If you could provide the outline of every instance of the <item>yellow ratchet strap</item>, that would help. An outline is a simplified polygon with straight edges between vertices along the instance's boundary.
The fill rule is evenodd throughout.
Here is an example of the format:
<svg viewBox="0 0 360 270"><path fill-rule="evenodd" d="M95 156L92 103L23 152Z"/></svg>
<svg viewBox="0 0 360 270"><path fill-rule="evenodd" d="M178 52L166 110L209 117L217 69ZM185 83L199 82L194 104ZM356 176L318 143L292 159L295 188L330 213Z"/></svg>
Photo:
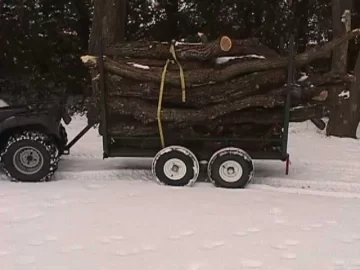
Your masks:
<svg viewBox="0 0 360 270"><path fill-rule="evenodd" d="M160 87L158 104L157 111L157 116L159 133L162 147L163 149L165 146L165 142L164 138L162 125L161 118L162 103L163 97L165 80L166 76L167 69L170 62L170 61L168 58L164 67L161 78L161 83Z"/></svg>
<svg viewBox="0 0 360 270"><path fill-rule="evenodd" d="M186 101L185 78L182 66L181 65L177 59L177 56L176 56L174 43L172 43L170 49L170 53L171 53L173 58L177 64L179 68L180 72L180 77L182 93L182 102L184 102Z"/></svg>
<svg viewBox="0 0 360 270"><path fill-rule="evenodd" d="M172 60L168 59L163 69L159 93L159 97L157 110L157 114L158 126L161 143L162 148L166 147L165 146L165 142L162 125L161 118L162 105L164 90L166 74L167 72L168 66L171 61ZM170 47L170 52L173 58L177 64L179 68L180 72L180 76L182 93L182 102L186 102L185 82L185 78L184 73L182 67L177 59L176 55L175 50L174 42L173 41Z"/></svg>

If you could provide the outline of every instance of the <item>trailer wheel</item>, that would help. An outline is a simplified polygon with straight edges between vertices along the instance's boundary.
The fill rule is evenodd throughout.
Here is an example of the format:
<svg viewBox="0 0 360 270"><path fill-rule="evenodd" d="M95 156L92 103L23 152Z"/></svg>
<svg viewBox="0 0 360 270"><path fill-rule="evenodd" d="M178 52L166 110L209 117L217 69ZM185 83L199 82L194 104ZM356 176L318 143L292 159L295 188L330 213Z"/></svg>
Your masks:
<svg viewBox="0 0 360 270"><path fill-rule="evenodd" d="M244 151L240 149L236 148L229 147L220 150L213 154L208 164L208 176L211 182L216 186L226 188L245 188L250 182L253 176L254 172L254 166L251 157Z"/></svg>
<svg viewBox="0 0 360 270"><path fill-rule="evenodd" d="M181 146L170 146L163 149L157 153L153 160L152 165L152 172L155 178L158 183L173 186L192 186L198 178L200 169L199 163L195 155L188 149Z"/></svg>
<svg viewBox="0 0 360 270"><path fill-rule="evenodd" d="M39 132L31 131L27 131L22 133L11 136L8 141L0 156L1 163L4 170L7 175L12 181L29 182L41 182L50 180L57 168L60 157L57 145L53 139L47 135Z"/></svg>

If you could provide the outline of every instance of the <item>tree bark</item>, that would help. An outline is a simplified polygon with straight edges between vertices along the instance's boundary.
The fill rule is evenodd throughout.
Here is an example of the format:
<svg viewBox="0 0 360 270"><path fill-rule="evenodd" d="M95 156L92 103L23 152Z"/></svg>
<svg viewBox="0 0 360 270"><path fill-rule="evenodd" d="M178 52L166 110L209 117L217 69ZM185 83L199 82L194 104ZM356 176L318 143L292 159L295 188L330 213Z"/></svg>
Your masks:
<svg viewBox="0 0 360 270"><path fill-rule="evenodd" d="M283 106L285 102L285 94L288 88L284 87L285 88L276 89L266 93L260 93L251 95L237 99L233 98L230 100L213 105L204 107L200 109L191 109L184 107L175 107L170 104L163 104L161 112L161 118L163 122L175 122L177 126L185 126L191 123L201 123L223 117L233 113L251 108L264 108L269 109ZM157 122L157 104L137 98L127 98L122 96L122 97L113 98L108 103L108 113L114 117L122 115L130 116L146 125L148 124ZM322 99L314 99L313 97L318 95L323 92L327 92L327 87L312 87L305 89L301 100L293 99L293 106L296 106L305 102L310 103L322 102L326 101L327 96ZM249 118L246 120L252 122Z"/></svg>
<svg viewBox="0 0 360 270"><path fill-rule="evenodd" d="M92 28L90 38L89 48L89 52L96 55L99 51L99 43L101 38L103 38L104 47L112 46L116 44L125 40L127 16L126 5L126 0L94 0L94 13L92 23Z"/></svg>
<svg viewBox="0 0 360 270"><path fill-rule="evenodd" d="M352 83L350 89L346 88L333 92L339 93L339 97L336 98L337 104L337 108L332 107L330 115L330 119L332 122L329 121L327 132L328 136L344 137L357 139L357 129L359 125L360 119L360 93L359 95L360 87L360 53L358 53L357 60L354 72L355 74L355 79ZM333 115L337 113L340 115Z"/></svg>
<svg viewBox="0 0 360 270"><path fill-rule="evenodd" d="M243 74L268 70L273 69L285 68L288 63L288 58L284 57L279 57L269 60L256 60L243 63L237 63L221 69L220 70L206 69L185 72L186 84L187 87L200 84L212 84L218 82L224 82ZM124 64L119 63L109 58L105 58L104 65L106 70L117 75L137 81L150 81L160 83L162 70L154 68L150 70L138 68ZM330 42L319 48L310 50L295 57L295 66L300 67L306 65L316 60L328 57L334 48L346 41L360 35L360 29L356 29ZM178 72L173 72L169 71L166 76L165 83L175 86L180 86L180 80ZM88 56L84 56L82 59L85 64L91 67L96 67L96 57Z"/></svg>
<svg viewBox="0 0 360 270"><path fill-rule="evenodd" d="M174 87L166 87L163 96L163 102L169 106L176 107L200 108L206 106L221 103L226 103L252 95L269 92L269 89L279 89L271 91L273 93L277 92L280 96L284 92L284 88L280 88L286 81L285 71L281 70L271 70L262 72L246 75L221 84L216 84L196 87L188 89L185 104L181 99L181 89ZM137 98L150 101L157 101L159 97L159 84L151 82L141 83L123 78L116 75L107 74L106 79L107 93L111 100L121 97L132 98ZM346 85L350 86L353 79L349 76L342 76L328 72L327 74L310 76L308 80L300 83L300 87L293 87L292 92L293 100L303 101L320 98L326 94L326 99L332 86Z"/></svg>
<svg viewBox="0 0 360 270"><path fill-rule="evenodd" d="M94 10L89 45L89 53L95 55L99 55L100 51L100 41L102 40L104 46L110 46L124 40L126 32L127 12L126 8L127 4L127 0L94 0ZM98 70L91 70L92 84L92 96L94 97L99 91L99 84L95 79L98 75ZM91 115L96 112L100 115L100 111L98 107L90 107L88 111L88 120L94 119Z"/></svg>
<svg viewBox="0 0 360 270"><path fill-rule="evenodd" d="M205 121L200 123L191 123L186 126L179 125L179 123L163 123L166 130L171 131L171 133L178 132L183 135L186 134L190 135L188 131L183 131L189 128L193 130L193 132L201 132L202 136L211 134L214 135L218 135L224 127L234 125L242 125L267 126L282 125L284 118L284 109L282 108L269 109L257 108L252 108L230 114L225 117L221 117L217 119L209 121ZM159 132L157 123L150 123L146 125L131 116L123 116L122 121L115 120L117 119L112 117L109 121L109 131L111 135L122 136L147 136L158 135ZM293 108L290 112L290 122L302 122L312 118L316 118L326 116L328 111L324 104L309 104L308 106L304 107Z"/></svg>
<svg viewBox="0 0 360 270"><path fill-rule="evenodd" d="M169 41L179 36L178 18L179 14L179 4L178 0L167 0L165 6L165 11L167 19L167 26L166 30L167 34L166 36Z"/></svg>
<svg viewBox="0 0 360 270"><path fill-rule="evenodd" d="M205 44L199 43L188 44L184 43L178 43L176 46L176 55L179 60L197 60L204 61L223 56L238 56L252 54L262 55L262 56L271 58L278 57L278 54L274 51L263 45L255 38L239 40L232 40L232 48L228 51L221 50L220 45L220 39ZM132 58L152 58L165 60L172 57L169 51L170 44L165 43L140 41L135 42L120 43L110 47L110 46L105 49L105 54L109 56L113 56L125 58L125 57Z"/></svg>
<svg viewBox="0 0 360 270"><path fill-rule="evenodd" d="M353 96L345 97L341 94L349 89L344 87L344 88L337 91L334 89L331 93L331 111L327 128L327 136L347 137L354 138L356 134L350 126L350 122L354 123L354 119L351 119L351 113L349 113L349 109L353 106L357 106L358 100L353 100ZM332 10L333 22L333 33L335 38L344 35L344 33L349 32L351 28L351 20L352 0L333 0ZM347 74L348 41L343 43L334 50L332 61L332 71L341 74Z"/></svg>
<svg viewBox="0 0 360 270"><path fill-rule="evenodd" d="M146 59L126 58L127 59L115 57L113 59L117 62L128 64L136 64L151 68L159 68L163 69L165 65L166 61L162 60L154 59ZM190 70L201 69L205 67L208 63L204 63L192 61L181 61L181 66L183 70ZM168 66L168 70L175 70L179 73L179 68L177 64L172 64Z"/></svg>
<svg viewBox="0 0 360 270"><path fill-rule="evenodd" d="M333 32L334 38L340 37L351 30L351 20L352 0L333 0L332 9L332 18ZM346 41L334 49L333 53L332 62L332 71L338 73L343 73L343 74L347 73L348 41ZM350 14L346 14L347 9Z"/></svg>
<svg viewBox="0 0 360 270"><path fill-rule="evenodd" d="M78 35L80 39L81 47L84 52L88 50L89 43L90 31L91 22L89 9L87 5L87 2L83 0L72 0L71 2L74 6L75 7L78 19L77 22L77 27L76 27Z"/></svg>
<svg viewBox="0 0 360 270"><path fill-rule="evenodd" d="M174 122L187 124L191 122L194 123L201 122L214 119L225 115L234 112L247 108L256 107L273 108L277 106L282 106L284 103L284 99L276 96L264 95L255 95L257 96L252 96L229 103L223 104L219 104L212 106L206 107L200 110L166 108L162 109L161 118L163 122ZM108 105L109 113L115 113L123 115L131 115L136 119L144 124L148 124L153 122L157 122L157 106L139 99L123 98L113 99Z"/></svg>
<svg viewBox="0 0 360 270"><path fill-rule="evenodd" d="M284 70L271 70L242 76L221 84L206 85L192 88L187 90L186 95L186 106L197 108L213 104L231 102L232 100L244 98L249 95L253 95L259 93L268 89L280 87L285 83L286 77ZM117 75L107 74L106 81L107 90L108 94L111 99L119 97L133 97L140 98L144 100L150 100L157 101L159 97L159 84L151 82L140 83L136 81L125 79ZM179 88L169 86L165 88L164 95L164 102L173 104L175 106L183 103L181 99L181 89Z"/></svg>

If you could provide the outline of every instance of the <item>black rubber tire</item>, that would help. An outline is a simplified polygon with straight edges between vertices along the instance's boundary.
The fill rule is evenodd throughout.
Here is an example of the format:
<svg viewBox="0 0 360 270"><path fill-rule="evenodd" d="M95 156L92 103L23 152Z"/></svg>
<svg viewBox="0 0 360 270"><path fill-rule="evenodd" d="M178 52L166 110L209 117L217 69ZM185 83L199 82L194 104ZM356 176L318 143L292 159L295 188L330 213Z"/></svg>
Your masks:
<svg viewBox="0 0 360 270"><path fill-rule="evenodd" d="M183 147L179 146L171 146L163 149L154 157L152 165L152 172L155 178L158 183L167 185L172 186L191 186L195 183L199 176L200 167L198 161L193 153L189 150ZM186 173L182 178L177 180L173 180L166 176L164 172L164 166L166 162L171 159L178 159L185 163L186 169Z"/></svg>
<svg viewBox="0 0 360 270"><path fill-rule="evenodd" d="M57 169L60 156L59 153L58 148L54 140L49 136L40 132L32 131L26 131L19 134L16 134L10 137L1 153L0 158L1 164L3 169L7 175L12 181L27 182L42 182L50 180ZM43 158L43 163L40 169L36 172L32 174L25 174L18 170L14 164L14 156L17 150L21 149L23 147L30 147L37 150L38 154Z"/></svg>
<svg viewBox="0 0 360 270"><path fill-rule="evenodd" d="M251 158L247 153L240 149L234 148L224 148L215 153L210 160L208 164L208 176L210 180L215 186L225 188L231 188L233 189L238 188L244 188L250 183L254 173L254 165ZM220 174L220 167L227 161L231 161L236 163L240 166L242 170L242 174L236 179L230 182L226 181Z"/></svg>

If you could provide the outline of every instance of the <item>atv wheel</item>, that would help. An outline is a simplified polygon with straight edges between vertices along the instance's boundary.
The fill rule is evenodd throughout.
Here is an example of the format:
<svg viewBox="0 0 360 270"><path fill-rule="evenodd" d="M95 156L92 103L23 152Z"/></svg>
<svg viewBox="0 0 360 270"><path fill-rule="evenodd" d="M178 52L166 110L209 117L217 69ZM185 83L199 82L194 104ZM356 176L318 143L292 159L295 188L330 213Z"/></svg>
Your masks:
<svg viewBox="0 0 360 270"><path fill-rule="evenodd" d="M10 137L5 147L0 156L2 166L5 172L13 181L36 182L48 181L53 175L58 167L59 155L58 147L52 138L45 134L38 132L28 131L20 134L17 134Z"/></svg>

